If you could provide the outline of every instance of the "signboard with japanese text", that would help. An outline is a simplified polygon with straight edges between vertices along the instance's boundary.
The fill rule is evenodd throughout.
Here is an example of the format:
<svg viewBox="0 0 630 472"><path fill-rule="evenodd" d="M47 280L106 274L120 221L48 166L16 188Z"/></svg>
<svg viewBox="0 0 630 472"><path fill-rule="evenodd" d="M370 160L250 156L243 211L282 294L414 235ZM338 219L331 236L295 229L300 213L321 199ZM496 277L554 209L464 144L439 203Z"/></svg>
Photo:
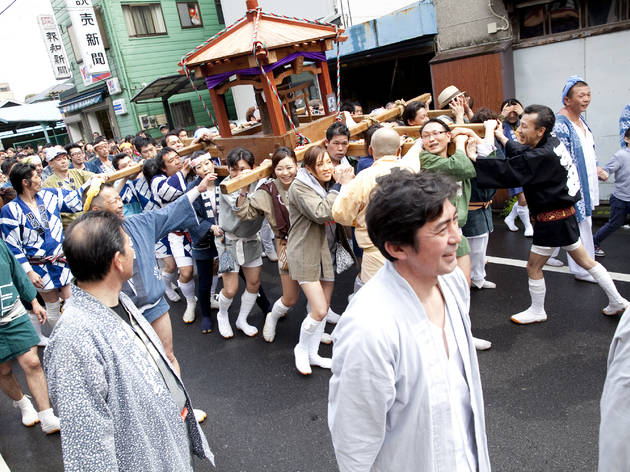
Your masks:
<svg viewBox="0 0 630 472"><path fill-rule="evenodd" d="M52 14L43 14L37 16L37 21L48 53L55 79L58 80L64 80L72 77L71 69L63 43L55 18Z"/></svg>
<svg viewBox="0 0 630 472"><path fill-rule="evenodd" d="M69 15L71 19L74 32L82 57L86 72L91 75L108 72L110 70L96 16L93 9L92 0L66 0L66 4Z"/></svg>

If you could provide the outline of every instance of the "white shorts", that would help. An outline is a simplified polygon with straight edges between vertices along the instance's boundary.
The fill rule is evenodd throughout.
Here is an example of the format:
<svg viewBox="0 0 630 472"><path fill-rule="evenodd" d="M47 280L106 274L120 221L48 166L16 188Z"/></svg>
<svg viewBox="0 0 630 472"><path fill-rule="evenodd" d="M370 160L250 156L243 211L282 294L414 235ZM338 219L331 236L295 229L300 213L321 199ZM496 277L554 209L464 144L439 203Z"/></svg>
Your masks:
<svg viewBox="0 0 630 472"><path fill-rule="evenodd" d="M259 256L259 257L249 262L244 263L241 265L238 264L238 262L234 261L235 268L232 270L228 272L232 273L238 273L241 267L250 268L263 266L263 262L262 257Z"/></svg>
<svg viewBox="0 0 630 472"><path fill-rule="evenodd" d="M191 247L186 237L186 236L173 233L169 233L168 238L171 251L176 263L177 267L184 267L193 266L193 260L191 254Z"/></svg>
<svg viewBox="0 0 630 472"><path fill-rule="evenodd" d="M553 254L556 248L552 247L540 246L532 244L530 252L543 256L551 257ZM564 249L568 252L578 249L581 245L581 240L577 239L579 240L574 243L567 246L562 246L562 249Z"/></svg>

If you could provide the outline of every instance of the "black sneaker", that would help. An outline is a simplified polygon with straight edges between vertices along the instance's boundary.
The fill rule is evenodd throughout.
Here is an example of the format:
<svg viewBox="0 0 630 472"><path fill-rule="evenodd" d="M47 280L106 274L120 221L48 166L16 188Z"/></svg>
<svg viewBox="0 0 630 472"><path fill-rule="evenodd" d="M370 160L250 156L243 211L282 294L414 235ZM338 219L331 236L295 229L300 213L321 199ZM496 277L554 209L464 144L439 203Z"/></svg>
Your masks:
<svg viewBox="0 0 630 472"><path fill-rule="evenodd" d="M599 246L595 246L594 255L597 257L603 257L606 255L605 251L600 248Z"/></svg>

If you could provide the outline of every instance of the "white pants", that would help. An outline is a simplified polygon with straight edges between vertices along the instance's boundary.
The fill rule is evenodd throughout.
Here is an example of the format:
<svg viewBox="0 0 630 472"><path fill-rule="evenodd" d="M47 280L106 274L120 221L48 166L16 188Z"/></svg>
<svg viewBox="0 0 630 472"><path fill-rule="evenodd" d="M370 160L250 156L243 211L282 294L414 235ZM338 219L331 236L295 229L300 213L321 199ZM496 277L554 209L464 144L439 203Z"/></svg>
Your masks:
<svg viewBox="0 0 630 472"><path fill-rule="evenodd" d="M486 254L489 238L489 233L484 233L482 235L467 237L470 248L470 261L471 267L470 276L472 281L484 281L486 276L485 265Z"/></svg>
<svg viewBox="0 0 630 472"><path fill-rule="evenodd" d="M587 217L581 222L579 222L580 238L585 249L590 258L594 260L594 244L592 230L592 217ZM580 266L567 254L568 265L572 275L585 277L590 273Z"/></svg>

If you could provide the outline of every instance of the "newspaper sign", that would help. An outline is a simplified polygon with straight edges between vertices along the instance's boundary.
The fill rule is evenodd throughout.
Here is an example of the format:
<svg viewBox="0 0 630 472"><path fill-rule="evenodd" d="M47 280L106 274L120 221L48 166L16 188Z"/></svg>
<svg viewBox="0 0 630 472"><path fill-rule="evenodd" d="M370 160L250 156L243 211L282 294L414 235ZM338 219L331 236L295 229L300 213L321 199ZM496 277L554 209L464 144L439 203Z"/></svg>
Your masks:
<svg viewBox="0 0 630 472"><path fill-rule="evenodd" d="M56 80L64 80L72 77L71 69L59 30L54 16L50 14L37 15L37 21L47 50L54 76Z"/></svg>
<svg viewBox="0 0 630 472"><path fill-rule="evenodd" d="M98 24L91 0L66 0L66 4L69 15L71 19L75 35L79 48L87 73L93 75L110 71Z"/></svg>

